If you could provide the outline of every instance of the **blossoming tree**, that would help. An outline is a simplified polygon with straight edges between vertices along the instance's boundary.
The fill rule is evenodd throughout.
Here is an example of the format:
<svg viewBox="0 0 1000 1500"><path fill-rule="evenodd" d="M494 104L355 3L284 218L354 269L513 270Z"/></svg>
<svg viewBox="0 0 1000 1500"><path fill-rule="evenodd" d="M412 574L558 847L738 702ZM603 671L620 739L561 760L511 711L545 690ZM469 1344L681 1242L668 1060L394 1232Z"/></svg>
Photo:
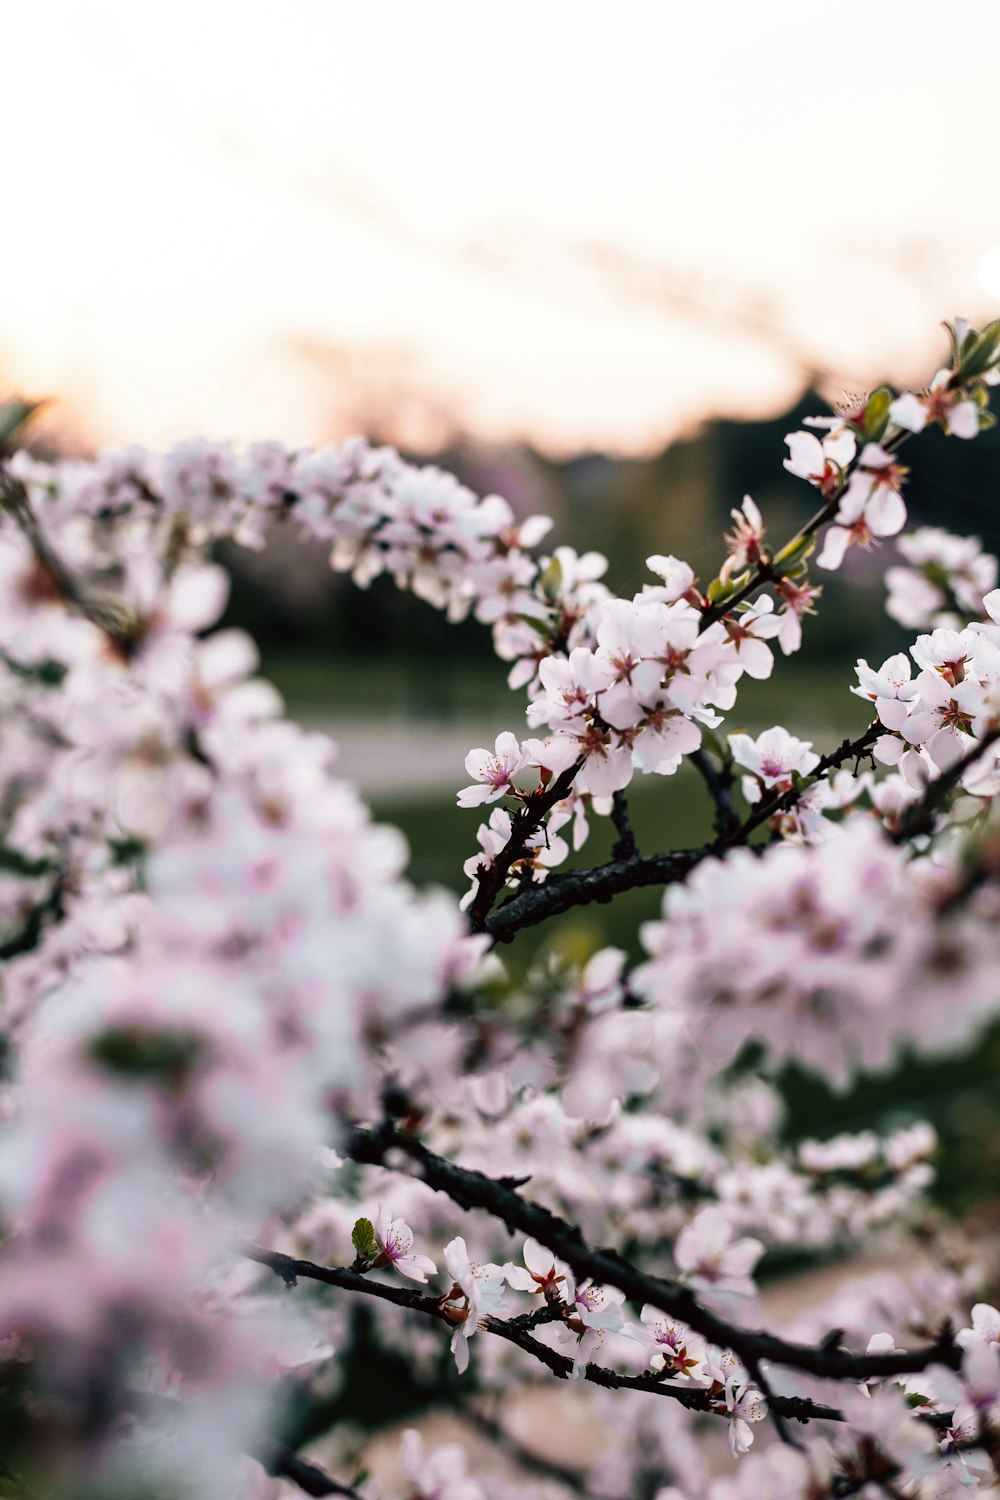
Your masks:
<svg viewBox="0 0 1000 1500"><path fill-rule="evenodd" d="M876 1241L897 1251L923 1208L935 1142L927 1125L785 1145L773 1075L793 1055L838 1085L915 1045L931 1054L965 1045L1000 1006L1000 850L992 801L1000 790L1000 602L996 562L971 539L906 527L902 447L932 424L965 441L990 424L989 387L1000 380L1000 328L954 324L949 362L922 393L881 390L789 437L785 465L817 507L791 539L774 541L750 496L735 513L717 576L701 583L684 560L658 554L633 598L611 597L598 554L538 553L549 524L361 441L314 453L197 443L49 465L17 450L28 407L0 408L0 902L5 1066L0 1170L3 1492L89 1499L377 1494L363 1467L368 1431L442 1409L476 1441L472 1454L410 1428L397 1442L406 1500L582 1494L597 1500L824 1500L855 1495L932 1499L999 1490L1000 1314L989 1302L986 1253L931 1237L919 1276L889 1271L777 1327L759 1307L756 1275L785 1246L828 1254ZM245 634L218 628L228 581L209 553L219 537L257 548L280 525L313 537L361 586L384 572L456 621L470 613L490 628L513 690L527 690L526 729L469 752L458 803L471 811L466 896L412 888L401 836L375 824L335 769L333 744L286 721ZM744 675L764 679L801 642L823 578L852 547L896 535L905 564L888 568L889 612L915 635L910 651L855 673L871 722L859 737L820 750L776 726L755 737L725 729ZM604 948L579 969L542 963L516 982L503 967L504 947L530 926L641 886L663 887L662 916L642 929L643 963ZM716 815L697 848L640 849L626 802L635 775L672 776L687 761L706 782ZM613 820L616 844L605 864L564 869L595 817ZM571 1461L554 1439L567 1399L585 1416L591 1441ZM515 1403L525 1393L553 1415L519 1439ZM752 1042L761 1061L751 1077L732 1067ZM323 1467L301 1452L324 1436Z"/></svg>

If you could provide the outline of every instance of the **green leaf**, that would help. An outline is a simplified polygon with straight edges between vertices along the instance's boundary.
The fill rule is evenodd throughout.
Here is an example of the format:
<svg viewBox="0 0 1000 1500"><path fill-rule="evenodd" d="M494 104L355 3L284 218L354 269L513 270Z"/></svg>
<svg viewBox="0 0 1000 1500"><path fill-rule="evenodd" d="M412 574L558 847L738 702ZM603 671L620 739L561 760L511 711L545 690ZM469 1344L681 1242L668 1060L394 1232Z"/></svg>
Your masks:
<svg viewBox="0 0 1000 1500"><path fill-rule="evenodd" d="M560 562L557 557L552 557L542 573L539 581L543 592L546 598L554 602L560 595L563 579L563 570Z"/></svg>
<svg viewBox="0 0 1000 1500"><path fill-rule="evenodd" d="M24 429L45 403L28 401L16 397L0 402L0 454L13 452L19 444L20 436Z"/></svg>
<svg viewBox="0 0 1000 1500"><path fill-rule="evenodd" d="M803 561L811 555L815 548L816 542L815 535L811 535L794 539L778 552L773 561L773 566L784 571L789 571L789 565Z"/></svg>
<svg viewBox="0 0 1000 1500"><path fill-rule="evenodd" d="M358 1260L367 1264L375 1260L379 1249L371 1221L367 1218L362 1217L355 1222L352 1232L352 1243L356 1252Z"/></svg>
<svg viewBox="0 0 1000 1500"><path fill-rule="evenodd" d="M720 577L716 578L708 585L707 597L711 604L720 604L736 593L745 585L749 578L749 572L745 571L737 578L724 580Z"/></svg>
<svg viewBox="0 0 1000 1500"><path fill-rule="evenodd" d="M869 398L866 404L864 414L864 436L867 442L879 442L886 430L889 420L889 409L893 398L890 390L884 386L876 389Z"/></svg>
<svg viewBox="0 0 1000 1500"><path fill-rule="evenodd" d="M992 321L980 334L970 333L963 344L959 364L960 373L963 380L974 378L989 371L1000 360L1000 319Z"/></svg>
<svg viewBox="0 0 1000 1500"><path fill-rule="evenodd" d="M550 620L544 620L528 615L518 613L514 617L527 625L544 638L546 638L552 634L553 630L553 622Z"/></svg>

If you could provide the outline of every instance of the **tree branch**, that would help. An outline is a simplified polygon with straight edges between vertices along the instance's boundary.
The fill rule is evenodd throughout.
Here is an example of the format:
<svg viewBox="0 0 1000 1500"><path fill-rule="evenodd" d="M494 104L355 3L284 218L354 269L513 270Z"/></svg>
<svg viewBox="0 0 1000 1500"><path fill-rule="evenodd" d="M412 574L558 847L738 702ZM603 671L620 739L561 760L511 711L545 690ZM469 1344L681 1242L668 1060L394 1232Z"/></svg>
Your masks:
<svg viewBox="0 0 1000 1500"><path fill-rule="evenodd" d="M627 800L624 790L617 790L612 795L612 820L618 836L612 850L612 857L617 860L628 860L638 855L638 849L630 818Z"/></svg>
<svg viewBox="0 0 1000 1500"><path fill-rule="evenodd" d="M268 1444L256 1457L268 1474L288 1480L293 1483L306 1495L316 1497L337 1496L350 1497L354 1500L362 1500L357 1490L334 1479L319 1466L302 1458L281 1444Z"/></svg>
<svg viewBox="0 0 1000 1500"><path fill-rule="evenodd" d="M249 1258L273 1270L291 1288L302 1278L371 1296L430 1317L453 1328L454 1324L442 1307L443 1299L374 1281L348 1268L326 1267L251 1244L243 1251ZM482 1319L479 1327L528 1353L559 1379L570 1379L575 1362L533 1337L533 1330L542 1324L562 1321L562 1309L545 1305L527 1314L507 1320L490 1315ZM658 1372L629 1376L590 1362L586 1367L585 1380L606 1389L628 1389L648 1392L679 1401L687 1409L704 1412L716 1411L708 1388L666 1385ZM811 1419L842 1420L838 1410L806 1398L774 1396L775 1408L783 1415L803 1422Z"/></svg>
<svg viewBox="0 0 1000 1500"><path fill-rule="evenodd" d="M751 834L773 817L794 807L804 792L793 788L764 797L744 822L700 848L646 857L619 858L585 871L570 871L515 895L481 926L497 942L510 942L517 932L576 907L611 900L614 896L639 887L672 884L684 879L700 862L746 844ZM810 786L849 761L862 757L885 730L876 722L855 739L845 739L835 750L824 756L810 776Z"/></svg>
<svg viewBox="0 0 1000 1500"><path fill-rule="evenodd" d="M540 828L547 812L558 802L567 796L583 763L581 758L555 779L548 789L536 792L527 799L513 817L510 837L491 865L479 867L477 893L469 908L469 919L474 931L484 931L487 916L503 886L511 866L524 854L527 839Z"/></svg>
<svg viewBox="0 0 1000 1500"><path fill-rule="evenodd" d="M724 838L734 833L739 828L740 820L733 803L732 792L734 775L730 764L724 764L717 769L708 753L703 746L688 758L702 776L715 805L714 828L718 838Z"/></svg>
<svg viewBox="0 0 1000 1500"><path fill-rule="evenodd" d="M928 784L921 798L906 810L893 837L895 842L905 842L922 834L933 832L936 811L951 791L955 789L966 771L979 761L986 751L1000 740L1000 725L990 730L959 760Z"/></svg>
<svg viewBox="0 0 1000 1500"><path fill-rule="evenodd" d="M418 1140L388 1124L376 1131L354 1130L346 1150L356 1162L384 1166L386 1155L396 1149L415 1163L423 1180L465 1209L484 1209L513 1233L517 1231L540 1241L582 1278L616 1287L634 1302L650 1304L676 1318L719 1347L731 1349L747 1364L762 1360L833 1380L855 1380L921 1372L933 1363L959 1368L961 1351L949 1334L924 1348L883 1355L855 1355L836 1349L809 1345L732 1324L698 1302L690 1288L643 1273L614 1251L590 1248L579 1229L541 1205L527 1199L501 1181L449 1161L432 1152Z"/></svg>

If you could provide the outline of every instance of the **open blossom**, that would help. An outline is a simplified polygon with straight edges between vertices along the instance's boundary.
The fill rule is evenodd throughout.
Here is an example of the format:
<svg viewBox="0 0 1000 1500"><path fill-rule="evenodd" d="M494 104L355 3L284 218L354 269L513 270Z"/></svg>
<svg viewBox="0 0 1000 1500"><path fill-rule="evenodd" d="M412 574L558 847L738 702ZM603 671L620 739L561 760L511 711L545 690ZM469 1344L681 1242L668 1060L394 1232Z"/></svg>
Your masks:
<svg viewBox="0 0 1000 1500"><path fill-rule="evenodd" d="M706 1367L706 1348L703 1340L683 1323L671 1318L660 1310L648 1304L642 1307L640 1324L630 1323L622 1329L625 1335L642 1344L651 1368L659 1370L670 1380L685 1380L706 1386L710 1380Z"/></svg>
<svg viewBox="0 0 1000 1500"><path fill-rule="evenodd" d="M827 531L822 549L816 559L817 565L832 570L839 568L848 547L856 544L868 549L875 539L896 535L905 525L907 512L900 491L907 472L886 449L871 442L862 451L834 517L834 522Z"/></svg>
<svg viewBox="0 0 1000 1500"><path fill-rule="evenodd" d="M820 761L809 742L801 741L780 726L774 726L754 739L744 733L729 735L729 745L736 763L746 768L751 773L741 779L744 795L751 804L760 801L764 792L791 787L793 773L808 775Z"/></svg>
<svg viewBox="0 0 1000 1500"><path fill-rule="evenodd" d="M731 1453L736 1459L749 1451L754 1439L753 1425L762 1421L766 1415L766 1403L760 1391L750 1383L727 1383L724 1394L726 1414L729 1420L728 1435Z"/></svg>
<svg viewBox="0 0 1000 1500"><path fill-rule="evenodd" d="M503 1269L508 1284L517 1290L541 1294L547 1297L562 1297L569 1278L568 1269L552 1255L548 1249L529 1237L524 1244L522 1255L524 1266L520 1267L511 1262L506 1263Z"/></svg>
<svg viewBox="0 0 1000 1500"><path fill-rule="evenodd" d="M609 1332L619 1332L622 1327L622 1309L625 1295L617 1289L588 1282L574 1290L570 1303L570 1312L565 1319L565 1327L576 1337L571 1380L578 1381L585 1378L587 1364L593 1360Z"/></svg>
<svg viewBox="0 0 1000 1500"><path fill-rule="evenodd" d="M410 1483L409 1500L485 1500L485 1493L481 1486L468 1477L466 1455L458 1444L445 1444L427 1452L421 1435L413 1428L403 1433L402 1460L404 1470Z"/></svg>
<svg viewBox="0 0 1000 1500"><path fill-rule="evenodd" d="M858 686L851 689L855 694L872 702L880 722L888 729L899 729L905 721L911 704L919 692L917 684L911 680L912 672L910 661L904 653L898 653L884 661L879 669L873 670L864 659L858 659L857 666Z"/></svg>
<svg viewBox="0 0 1000 1500"><path fill-rule="evenodd" d="M763 595L747 610L735 617L727 617L722 623L735 650L740 667L752 678L762 680L770 677L773 667L773 656L766 642L782 633L781 619L774 611L774 602L769 595Z"/></svg>
<svg viewBox="0 0 1000 1500"><path fill-rule="evenodd" d="M906 392L894 399L889 408L890 421L913 433L921 432L928 423L937 423L950 435L968 439L976 437L980 431L979 408L975 402L966 398L961 389L952 387L952 373L947 370L939 370L927 390L920 394Z"/></svg>
<svg viewBox="0 0 1000 1500"><path fill-rule="evenodd" d="M451 1342L451 1347L459 1373L464 1373L469 1363L468 1341L477 1330L481 1319L486 1316L501 1315L506 1311L503 1299L504 1269L499 1265L478 1263L470 1259L464 1238L459 1236L450 1241L444 1248L445 1265L453 1280L453 1287L444 1300L443 1306L448 1317L456 1326Z"/></svg>
<svg viewBox="0 0 1000 1500"><path fill-rule="evenodd" d="M786 435L785 440L790 454L784 461L784 467L791 473L806 480L817 487L826 498L836 492L845 471L854 459L856 448L856 439L849 427L838 423L834 431L821 440L811 433L801 431Z"/></svg>
<svg viewBox="0 0 1000 1500"><path fill-rule="evenodd" d="M372 1225L380 1253L374 1265L390 1265L401 1274L419 1282L426 1282L428 1275L436 1274L437 1266L429 1257L413 1252L413 1232L402 1218L393 1219L387 1204L380 1203Z"/></svg>
<svg viewBox="0 0 1000 1500"><path fill-rule="evenodd" d="M458 793L458 806L471 807L494 801L513 792L513 779L526 763L524 753L515 735L508 731L497 735L494 751L479 749L470 751L465 761L467 773L480 785L467 787Z"/></svg>
<svg viewBox="0 0 1000 1500"><path fill-rule="evenodd" d="M674 1258L678 1269L696 1290L705 1291L713 1290L747 1296L754 1295L754 1285L750 1275L763 1252L762 1242L752 1238L735 1238L731 1223L719 1208L709 1207L701 1210L679 1234L674 1247Z"/></svg>

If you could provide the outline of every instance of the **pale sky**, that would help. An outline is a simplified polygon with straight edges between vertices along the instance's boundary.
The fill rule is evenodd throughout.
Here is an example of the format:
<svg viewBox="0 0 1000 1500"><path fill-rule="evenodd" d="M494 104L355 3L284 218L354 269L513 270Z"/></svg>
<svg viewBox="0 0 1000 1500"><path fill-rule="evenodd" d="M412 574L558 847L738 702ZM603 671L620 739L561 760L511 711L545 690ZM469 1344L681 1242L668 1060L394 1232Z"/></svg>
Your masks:
<svg viewBox="0 0 1000 1500"><path fill-rule="evenodd" d="M3 224L0 252L0 382L29 394L57 396L52 422L88 441L164 443L187 435L320 442L375 421L409 443L432 443L454 424L490 440L525 436L556 452L586 446L650 449L713 412L758 413L784 406L809 365L828 371L831 395L889 372L909 379L933 368L943 316L1000 316L1000 286L979 268L1000 235L995 146L1000 4L884 4L714 3L427 0L425 4L326 0L31 0L6 8L0 25Z"/></svg>

